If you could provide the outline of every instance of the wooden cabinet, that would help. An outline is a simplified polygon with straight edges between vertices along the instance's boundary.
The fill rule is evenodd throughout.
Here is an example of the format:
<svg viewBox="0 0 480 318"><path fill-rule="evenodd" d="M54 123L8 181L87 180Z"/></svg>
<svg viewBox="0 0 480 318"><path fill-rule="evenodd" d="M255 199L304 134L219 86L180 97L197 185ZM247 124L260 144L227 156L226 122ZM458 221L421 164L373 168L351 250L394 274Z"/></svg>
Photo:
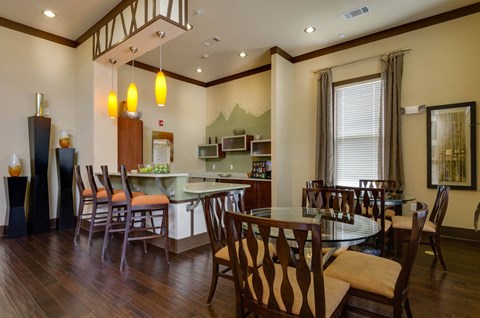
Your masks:
<svg viewBox="0 0 480 318"><path fill-rule="evenodd" d="M143 122L138 119L133 119L118 117L117 136L117 143L118 147L117 150L118 154L117 161L118 165L126 165L127 170L138 169L138 164L143 164Z"/></svg>
<svg viewBox="0 0 480 318"><path fill-rule="evenodd" d="M251 156L261 157L270 156L271 156L271 140L252 140L251 143Z"/></svg>
<svg viewBox="0 0 480 318"><path fill-rule="evenodd" d="M271 181L240 180L227 180L223 179L217 181L224 182L245 184L249 184L251 187L246 189L244 198L245 204L245 209L249 210L258 208L269 207L271 206Z"/></svg>
<svg viewBox="0 0 480 318"><path fill-rule="evenodd" d="M222 150L225 151L249 151L250 149L250 143L253 139L253 135L236 135L238 136L234 136L222 137Z"/></svg>
<svg viewBox="0 0 480 318"><path fill-rule="evenodd" d="M221 144L207 144L205 145L198 145L197 148L197 157L200 159L219 158L223 158L225 157L225 153L221 150Z"/></svg>

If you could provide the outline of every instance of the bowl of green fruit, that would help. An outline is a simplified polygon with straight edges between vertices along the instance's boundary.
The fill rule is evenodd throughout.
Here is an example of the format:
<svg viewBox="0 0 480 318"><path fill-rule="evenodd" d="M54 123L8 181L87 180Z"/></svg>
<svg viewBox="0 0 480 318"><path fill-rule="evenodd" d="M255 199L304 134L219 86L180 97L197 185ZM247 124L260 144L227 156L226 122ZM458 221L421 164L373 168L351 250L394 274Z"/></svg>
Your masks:
<svg viewBox="0 0 480 318"><path fill-rule="evenodd" d="M154 166L151 164L139 164L138 167L138 171L141 173L153 173L154 169Z"/></svg>
<svg viewBox="0 0 480 318"><path fill-rule="evenodd" d="M168 163L163 163L161 164L155 164L153 168L153 173L160 174L165 174L170 172L170 167Z"/></svg>

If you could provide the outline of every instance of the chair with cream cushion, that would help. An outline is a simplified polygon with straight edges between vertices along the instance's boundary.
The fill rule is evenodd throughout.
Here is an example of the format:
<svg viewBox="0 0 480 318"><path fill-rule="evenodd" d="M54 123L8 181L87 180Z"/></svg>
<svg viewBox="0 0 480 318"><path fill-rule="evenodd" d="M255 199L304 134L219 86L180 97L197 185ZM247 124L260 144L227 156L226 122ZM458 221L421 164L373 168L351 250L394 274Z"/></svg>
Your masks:
<svg viewBox="0 0 480 318"><path fill-rule="evenodd" d="M204 201L204 213L207 230L209 236L212 255L212 277L210 290L206 304L210 304L214 295L219 276L230 280L234 279L231 275L227 274L231 269L231 265L229 253L226 240L225 217L226 210L238 213L244 213L244 203L243 190L234 190L236 191L223 192L205 196ZM270 247L270 253L274 254L274 248L272 244ZM259 255L255 263L261 263L261 256ZM253 266L253 259L248 259L249 264ZM224 267L221 270L220 266Z"/></svg>
<svg viewBox="0 0 480 318"><path fill-rule="evenodd" d="M402 264L400 264L392 260L359 252L351 251L347 251L339 255L330 265L325 271L326 276L333 277L350 283L350 295L375 302L389 305L393 307L393 318L401 318L404 307L408 317L412 317L411 311L408 299L409 284L409 280L422 232L428 212L428 207L425 203L417 202L417 210L413 215L411 228L412 228L406 256ZM372 316L372 313L363 308L349 307L349 311L355 312L367 316Z"/></svg>
<svg viewBox="0 0 480 318"><path fill-rule="evenodd" d="M120 169L123 190L126 202L126 212L122 253L120 264L120 269L123 269L126 261L127 247L129 241L142 240L145 254L147 250L146 240L163 237L164 241L164 246L166 257L166 262L169 263L169 229L168 214L169 198L163 194L139 195L134 196L129 183L126 166L121 164ZM160 224L156 224L152 221L156 218L161 218Z"/></svg>
<svg viewBox="0 0 480 318"><path fill-rule="evenodd" d="M371 179L360 179L359 182L359 186L361 187L372 188L382 188L385 190L385 194L387 195L391 193L395 193L397 192L397 188L396 181L394 180ZM395 207L389 206L387 206L385 210L385 218L390 219L397 214L395 212Z"/></svg>
<svg viewBox="0 0 480 318"><path fill-rule="evenodd" d="M306 181L306 188L324 188L324 180L320 179L313 179L315 180L310 180Z"/></svg>
<svg viewBox="0 0 480 318"><path fill-rule="evenodd" d="M433 209L431 211L429 219L426 223L424 228L422 237L424 238L428 237L428 242L422 240L420 244L426 244L431 246L433 252L439 259L444 270L447 271L446 263L445 263L441 249L440 240L441 227L448 207L449 187L445 186L438 186L437 194ZM393 239L394 243L394 250L398 252L398 245L404 236L409 234L411 230L411 216L394 216L392 219Z"/></svg>
<svg viewBox="0 0 480 318"><path fill-rule="evenodd" d="M315 221L307 223L288 222L236 213L226 212L227 238L235 285L236 295L236 317L244 317L251 312L264 317L340 317L348 300L349 283L323 275L323 270L321 252L321 224ZM263 251L268 248L271 236L275 236L276 257L269 255L264 255ZM247 259L256 258L259 254L263 255L261 263L251 266ZM292 240L297 249L294 254L291 250Z"/></svg>

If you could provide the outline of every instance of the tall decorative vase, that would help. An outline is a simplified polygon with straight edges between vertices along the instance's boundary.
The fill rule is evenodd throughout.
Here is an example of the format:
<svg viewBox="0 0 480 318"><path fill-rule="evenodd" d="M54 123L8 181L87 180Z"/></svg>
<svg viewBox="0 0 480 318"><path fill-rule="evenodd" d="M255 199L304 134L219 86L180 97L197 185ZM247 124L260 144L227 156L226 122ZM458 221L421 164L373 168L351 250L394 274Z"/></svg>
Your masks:
<svg viewBox="0 0 480 318"><path fill-rule="evenodd" d="M41 93L35 93L35 115L38 116L43 116L44 114L44 95Z"/></svg>
<svg viewBox="0 0 480 318"><path fill-rule="evenodd" d="M62 148L68 148L70 145L70 140L68 132L66 130L62 130L60 139L59 140L59 144L61 147Z"/></svg>
<svg viewBox="0 0 480 318"><path fill-rule="evenodd" d="M21 173L22 168L21 165L20 160L17 154L12 154L12 156L9 163L8 170L10 176L13 177L18 177Z"/></svg>

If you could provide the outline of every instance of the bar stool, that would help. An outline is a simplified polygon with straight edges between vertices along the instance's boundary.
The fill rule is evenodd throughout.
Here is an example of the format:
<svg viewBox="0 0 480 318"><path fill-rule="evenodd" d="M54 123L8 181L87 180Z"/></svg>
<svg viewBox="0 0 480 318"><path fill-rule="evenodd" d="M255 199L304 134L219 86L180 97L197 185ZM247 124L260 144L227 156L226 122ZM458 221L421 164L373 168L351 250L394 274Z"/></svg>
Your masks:
<svg viewBox="0 0 480 318"><path fill-rule="evenodd" d="M108 245L109 235L118 232L124 232L125 228L126 212L127 214L126 205L127 205L126 200L125 194L122 189L116 191L113 189L108 171L108 166L102 165L101 167L103 180L103 184L107 195L108 205L107 215L105 229L104 239L101 258L104 258L105 251ZM142 192L132 192L133 197L141 195L146 195Z"/></svg>
<svg viewBox="0 0 480 318"><path fill-rule="evenodd" d="M122 185L126 200L127 211L124 232L124 240L120 265L120 269L123 269L125 262L127 245L129 241L140 240L144 240L144 251L147 252L146 240L163 236L167 263L169 263L168 210L169 200L167 196L162 194L152 195L145 195L133 196L129 182L125 165L120 165ZM155 217L162 217L161 225L157 226L152 222ZM152 211L160 211L163 213L154 215ZM140 233L137 235L133 236L132 233ZM147 225L148 221L150 221L150 225ZM160 232L157 235L157 229Z"/></svg>
<svg viewBox="0 0 480 318"><path fill-rule="evenodd" d="M77 219L75 233L74 238L74 242L76 245L80 230L82 220L86 219L91 220L91 213L84 213L85 205L93 205L93 196L92 189L86 189L81 174L79 165L75 165L74 170L74 174L77 187L79 194L79 202ZM98 188L97 191L104 191L104 188Z"/></svg>

